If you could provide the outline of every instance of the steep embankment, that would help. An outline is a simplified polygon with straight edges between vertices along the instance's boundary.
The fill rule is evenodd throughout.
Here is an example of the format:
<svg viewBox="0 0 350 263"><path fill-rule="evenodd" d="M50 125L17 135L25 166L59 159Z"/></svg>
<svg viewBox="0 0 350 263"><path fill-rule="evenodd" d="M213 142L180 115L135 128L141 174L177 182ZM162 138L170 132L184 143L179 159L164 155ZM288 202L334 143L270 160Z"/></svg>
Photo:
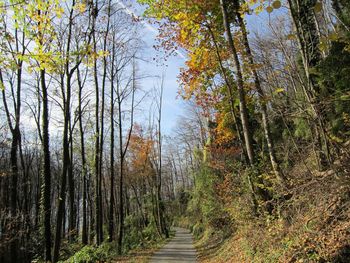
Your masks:
<svg viewBox="0 0 350 263"><path fill-rule="evenodd" d="M293 167L288 173L290 180L290 187L280 192L287 198L274 200L274 210L272 215L266 215L256 218L236 215L233 221L233 234L228 238L224 238L225 233L211 229L206 230L196 244L199 254L200 262L338 262L350 262L350 159L343 156L341 160L335 161L331 169L323 172L308 171L305 167L307 160Z"/></svg>

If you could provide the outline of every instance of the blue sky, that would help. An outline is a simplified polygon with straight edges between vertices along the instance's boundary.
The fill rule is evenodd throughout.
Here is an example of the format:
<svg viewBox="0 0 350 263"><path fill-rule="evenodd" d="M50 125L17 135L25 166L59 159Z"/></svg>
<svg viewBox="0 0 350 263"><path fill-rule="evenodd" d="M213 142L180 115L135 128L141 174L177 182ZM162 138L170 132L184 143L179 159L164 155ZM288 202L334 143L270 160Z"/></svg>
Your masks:
<svg viewBox="0 0 350 263"><path fill-rule="evenodd" d="M165 71L163 106L162 127L163 133L169 135L174 127L176 126L176 121L180 116L184 114L184 103L181 98L177 98L177 92L179 88L179 84L176 77L179 75L180 68L184 67L185 58L186 54L181 53L171 57L166 62L166 68L164 65L160 65L153 61L153 58L157 56L161 57L163 56L162 51L156 51L153 47L156 43L156 37L158 32L156 28L143 19L142 21L143 27L141 30L142 39L145 43L145 47L142 56L150 62L139 62L140 73L146 75L157 75L161 76ZM270 16L265 10L259 14L253 14L246 17L247 20L248 30L255 33L264 34L268 28L268 23L272 21L276 15L281 15L288 10L284 7L283 7L277 11L274 11ZM136 2L132 0L131 4L127 5L121 0L117 0L120 5L125 8L127 13L131 15L142 16L143 8ZM150 90L154 87L159 86L159 81L154 78L145 78L138 84L145 90ZM145 110L139 118L147 118L147 113Z"/></svg>
<svg viewBox="0 0 350 263"><path fill-rule="evenodd" d="M162 130L163 134L169 135L176 124L176 120L183 114L184 103L181 98L177 98L177 94L179 87L177 79L181 68L185 66L185 54L179 54L169 57L164 65L153 60L156 56L160 57L164 56L163 51L156 51L153 47L156 43L156 37L158 33L157 29L152 25L148 23L143 18L142 23L143 25L141 30L142 40L144 41L145 45L141 55L145 61L139 61L138 65L139 73L140 75L149 76L161 76L165 74L163 95L162 122ZM150 91L155 87L159 87L160 83L159 79L151 77L149 78L144 78L138 82L143 90ZM127 5L118 0L121 6L126 8L128 13L132 15L142 16L143 8L133 0L131 5ZM148 109L145 109L137 118L139 122L148 118L149 114ZM146 105L150 105L151 101L147 101Z"/></svg>

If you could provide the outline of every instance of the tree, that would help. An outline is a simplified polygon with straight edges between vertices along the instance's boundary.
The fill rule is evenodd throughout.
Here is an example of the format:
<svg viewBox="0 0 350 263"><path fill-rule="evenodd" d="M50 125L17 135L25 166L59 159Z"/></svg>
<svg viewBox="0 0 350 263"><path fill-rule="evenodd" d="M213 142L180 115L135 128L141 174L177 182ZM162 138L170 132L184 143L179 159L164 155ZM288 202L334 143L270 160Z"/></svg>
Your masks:
<svg viewBox="0 0 350 263"><path fill-rule="evenodd" d="M44 163L42 195L43 200L42 209L44 224L45 254L45 261L52 261L51 246L51 185L51 162L49 136L49 110L48 106L49 102L48 89L45 78L47 70L51 71L54 69L52 63L55 58L53 60L50 56L52 50L49 44L55 34L52 25L52 16L56 14L56 12L60 12L59 6L53 1L44 2L40 0L31 2L29 6L29 16L34 22L32 30L36 33L34 39L36 46L34 57L37 61L40 80L40 84L42 97L42 143L44 159Z"/></svg>
<svg viewBox="0 0 350 263"><path fill-rule="evenodd" d="M305 89L305 95L310 105L314 115L314 130L316 137L316 149L319 165L319 169L322 169L329 164L329 148L328 141L325 129L324 117L320 108L320 88L317 82L315 74L312 73L312 68L315 68L319 63L321 59L321 54L319 46L319 37L317 33L317 27L313 13L313 9L317 1L315 0L306 1L292 0L288 0L291 12L292 19L293 19L296 29L299 46L302 57L303 66L307 82Z"/></svg>
<svg viewBox="0 0 350 263"><path fill-rule="evenodd" d="M75 60L76 64L72 66L70 62L72 49L73 28L74 20L74 11L76 4L75 0L73 0L69 11L68 24L68 28L66 44L66 49L63 54L64 68L62 74L61 79L65 79L65 83L61 83L62 99L64 117L63 121L64 125L63 132L63 165L62 170L60 194L58 198L58 207L56 223L56 230L53 254L53 262L58 262L59 257L64 209L65 211L66 190L67 178L69 185L69 197L70 195L69 204L70 210L69 225L70 239L72 239L73 232L75 231L74 200L74 186L72 170L72 150L70 150L72 143L69 139L70 128L69 127L71 123L71 108L72 86L72 79L76 70L81 62L81 60Z"/></svg>
<svg viewBox="0 0 350 263"><path fill-rule="evenodd" d="M248 112L246 104L244 87L243 78L241 67L236 48L234 44L229 20L228 15L227 8L226 4L224 0L220 0L220 3L222 11L223 21L230 49L234 64L236 72L237 78L237 85L239 97L240 113L242 124L243 133L245 141L245 145L249 160L250 164L253 165L254 163L254 154L248 120Z"/></svg>
<svg viewBox="0 0 350 263"><path fill-rule="evenodd" d="M4 61L0 67L0 84L2 87L2 97L7 119L7 124L12 135L10 159L11 165L11 176L12 180L11 185L11 194L10 213L15 225L17 224L18 206L17 208L18 189L19 165L18 154L21 143L21 138L20 123L21 119L22 89L23 59L26 52L26 47L28 43L24 40L26 36L25 29L27 26L26 18L23 12L23 6L19 5L10 7L15 14L15 22L17 25L14 30L14 36L12 36L11 32L6 32L7 36L3 44L5 45L7 52L11 53L12 58L10 58L9 65ZM5 87L5 81L3 77L3 66L11 68L15 76L15 80L9 81L10 87ZM12 233L10 237L14 240L11 244L11 260L16 263L17 259L17 241L14 233ZM9 109L7 101L7 95L10 91L11 90L13 106ZM17 225L12 229L16 232ZM12 107L14 112L12 115L11 108ZM14 63L14 67L9 66ZM18 28L20 24L22 28ZM11 41L13 37L15 41Z"/></svg>
<svg viewBox="0 0 350 263"><path fill-rule="evenodd" d="M167 238L169 237L169 233L166 224L164 216L165 212L165 209L164 204L162 200L161 189L162 191L162 135L161 131L162 109L163 92L164 86L164 76L163 74L161 81L160 92L159 97L159 101L157 101L158 116L157 120L158 126L157 135L158 133L157 143L158 141L157 149L158 147L158 155L157 178L157 211L158 221L160 229L160 233L165 235L166 239Z"/></svg>
<svg viewBox="0 0 350 263"><path fill-rule="evenodd" d="M131 86L129 94L128 93L127 88L123 90L121 85L117 85L116 90L117 101L118 109L118 115L119 149L119 210L119 218L118 241L118 253L121 254L122 250L124 231L124 196L125 192L124 183L124 168L125 158L129 145L134 123L134 107L136 87L135 64L133 64L133 73L131 79ZM131 95L130 118L130 124L125 143L124 144L123 137L122 112L122 102L126 99L126 95Z"/></svg>
<svg viewBox="0 0 350 263"><path fill-rule="evenodd" d="M254 80L255 87L258 93L261 110L264 133L268 148L271 165L277 177L281 182L286 181L280 169L279 164L277 160L275 155L274 144L273 140L271 136L270 126L267 108L267 104L266 97L262 88L261 85L260 79L256 70L253 55L249 43L248 36L245 23L242 16L240 4L238 0L233 0L234 10L235 14L236 12L236 17L239 25L243 43L248 60L252 73Z"/></svg>

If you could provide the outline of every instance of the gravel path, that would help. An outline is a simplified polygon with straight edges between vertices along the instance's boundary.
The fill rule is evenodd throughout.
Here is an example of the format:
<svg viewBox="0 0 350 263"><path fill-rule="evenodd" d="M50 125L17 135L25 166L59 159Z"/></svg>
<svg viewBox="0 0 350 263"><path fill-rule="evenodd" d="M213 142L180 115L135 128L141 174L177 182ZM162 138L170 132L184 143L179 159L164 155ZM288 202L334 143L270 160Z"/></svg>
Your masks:
<svg viewBox="0 0 350 263"><path fill-rule="evenodd" d="M150 263L173 263L177 262L182 263L193 263L197 262L196 259L196 251L193 244L192 236L188 229L180 228L175 228L176 232L175 237L161 249L155 253L151 259Z"/></svg>

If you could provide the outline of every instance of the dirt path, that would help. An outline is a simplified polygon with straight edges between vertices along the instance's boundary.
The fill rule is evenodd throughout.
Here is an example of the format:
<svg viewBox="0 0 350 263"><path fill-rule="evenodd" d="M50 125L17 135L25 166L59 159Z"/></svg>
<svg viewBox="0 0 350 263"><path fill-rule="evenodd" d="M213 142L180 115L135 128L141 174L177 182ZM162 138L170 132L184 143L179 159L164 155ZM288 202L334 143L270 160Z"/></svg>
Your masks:
<svg viewBox="0 0 350 263"><path fill-rule="evenodd" d="M193 245L191 233L187 229L179 228L175 228L176 232L175 237L161 249L155 253L151 259L150 263L164 263L169 262L169 263L173 262L173 263L177 262L186 263L193 263L197 262L196 259L196 251Z"/></svg>

